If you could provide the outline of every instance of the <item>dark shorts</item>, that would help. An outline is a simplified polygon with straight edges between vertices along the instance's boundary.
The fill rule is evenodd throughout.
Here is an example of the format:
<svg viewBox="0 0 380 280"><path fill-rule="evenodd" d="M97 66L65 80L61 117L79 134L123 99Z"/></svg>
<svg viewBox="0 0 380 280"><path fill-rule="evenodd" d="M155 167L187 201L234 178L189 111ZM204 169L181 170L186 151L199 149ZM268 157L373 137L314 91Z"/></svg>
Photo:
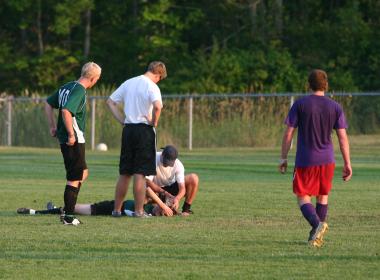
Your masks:
<svg viewBox="0 0 380 280"><path fill-rule="evenodd" d="M112 201L102 201L97 203L91 204L91 215L105 215L109 216L112 215L112 211L114 210L114 200L110 200ZM133 200L127 200L125 201L124 201L122 206L122 210L127 210L134 211L134 209L135 205ZM145 204L144 206L144 210L148 213L152 213L153 207L153 205L149 204ZM122 215L125 215L124 211L122 211Z"/></svg>
<svg viewBox="0 0 380 280"><path fill-rule="evenodd" d="M63 156L66 173L66 179L69 181L78 181L82 180L83 176L83 171L88 168L85 159L85 144L76 142L73 146L69 146L65 144L61 144L61 151Z"/></svg>
<svg viewBox="0 0 380 280"><path fill-rule="evenodd" d="M110 200L112 201L102 201L97 203L91 204L91 215L112 215L112 211L114 210L114 200ZM121 208L124 209L124 207ZM125 212L121 213L124 214L124 213Z"/></svg>
<svg viewBox="0 0 380 280"><path fill-rule="evenodd" d="M175 196L177 195L179 191L179 187L177 182L174 183L168 186L163 187L164 190L168 192L172 195Z"/></svg>
<svg viewBox="0 0 380 280"><path fill-rule="evenodd" d="M329 164L319 166L303 167L298 167L294 169L293 182L293 192L298 196L311 196L328 195L332 187L332 182L334 174L335 166L334 162Z"/></svg>
<svg viewBox="0 0 380 280"><path fill-rule="evenodd" d="M119 171L119 175L126 175L141 174L145 176L156 175L156 135L153 127L145 124L126 124L123 129L122 138L122 143L120 156Z"/></svg>

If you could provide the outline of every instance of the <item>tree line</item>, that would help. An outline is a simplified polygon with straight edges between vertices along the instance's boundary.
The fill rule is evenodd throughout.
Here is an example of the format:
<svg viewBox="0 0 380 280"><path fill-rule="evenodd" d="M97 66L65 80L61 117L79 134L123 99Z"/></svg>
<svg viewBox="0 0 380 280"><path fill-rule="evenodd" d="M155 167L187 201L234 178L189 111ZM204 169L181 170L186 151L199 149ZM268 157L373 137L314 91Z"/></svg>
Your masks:
<svg viewBox="0 0 380 280"><path fill-rule="evenodd" d="M366 0L217 0L61 0L0 0L0 91L17 96L30 92L48 93L64 82L77 78L82 64L89 60L97 62L104 69L100 84L116 86L129 77L143 73L148 62L152 60L162 60L167 64L168 79L159 84L163 93L222 93L295 92L306 91L306 76L312 68L322 68L329 73L331 91L377 91L380 87L380 13L380 1Z"/></svg>

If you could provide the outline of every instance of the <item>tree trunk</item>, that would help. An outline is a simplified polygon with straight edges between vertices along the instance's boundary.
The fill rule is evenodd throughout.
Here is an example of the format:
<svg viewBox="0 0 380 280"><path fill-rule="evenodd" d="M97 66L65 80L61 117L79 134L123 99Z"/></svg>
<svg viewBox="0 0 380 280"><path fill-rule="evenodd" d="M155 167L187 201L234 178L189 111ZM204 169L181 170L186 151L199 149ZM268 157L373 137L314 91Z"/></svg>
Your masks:
<svg viewBox="0 0 380 280"><path fill-rule="evenodd" d="M283 0L276 0L275 18L275 22L276 30L277 35L280 37L282 36L283 24Z"/></svg>
<svg viewBox="0 0 380 280"><path fill-rule="evenodd" d="M42 56L44 52L44 46L43 41L42 28L41 19L42 15L41 0L38 0L37 3L37 31L38 43L39 55Z"/></svg>
<svg viewBox="0 0 380 280"><path fill-rule="evenodd" d="M262 0L250 0L249 2L249 6L250 10L251 20L252 28L251 28L253 36L257 35L258 28L257 25L257 6L260 2Z"/></svg>
<svg viewBox="0 0 380 280"><path fill-rule="evenodd" d="M91 11L92 10L88 9L85 14L86 25L85 29L85 33L84 50L84 58L87 59L89 55L90 51L90 47L91 29Z"/></svg>

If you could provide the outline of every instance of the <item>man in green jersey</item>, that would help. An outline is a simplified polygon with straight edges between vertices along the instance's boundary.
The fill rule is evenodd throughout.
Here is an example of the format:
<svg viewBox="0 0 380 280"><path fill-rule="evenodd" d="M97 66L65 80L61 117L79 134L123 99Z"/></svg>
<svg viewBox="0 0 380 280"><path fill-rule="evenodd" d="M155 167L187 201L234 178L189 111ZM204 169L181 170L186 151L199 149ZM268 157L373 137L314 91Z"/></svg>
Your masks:
<svg viewBox="0 0 380 280"><path fill-rule="evenodd" d="M81 184L88 177L88 171L85 159L85 141L84 134L86 118L86 89L94 86L100 77L101 73L101 68L95 62L88 62L82 67L81 76L77 81L73 81L65 84L61 87L52 95L47 98L45 106L45 110L49 124L51 136L58 138L60 144L65 166L67 180L64 195L64 206L61 221L66 225L76 225L81 224L79 220L73 216L76 203ZM58 120L57 125L54 117L54 109L59 109Z"/></svg>

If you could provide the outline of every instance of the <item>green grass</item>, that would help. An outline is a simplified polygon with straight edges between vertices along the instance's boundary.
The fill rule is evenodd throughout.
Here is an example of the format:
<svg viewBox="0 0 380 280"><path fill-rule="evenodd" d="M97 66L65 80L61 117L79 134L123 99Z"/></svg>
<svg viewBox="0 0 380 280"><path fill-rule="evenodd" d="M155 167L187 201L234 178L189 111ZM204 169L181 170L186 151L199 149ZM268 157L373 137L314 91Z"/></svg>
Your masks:
<svg viewBox="0 0 380 280"><path fill-rule="evenodd" d="M306 241L309 229L297 208L291 189L291 171L286 175L277 174L277 164L279 149L256 148L210 149L180 152L180 156L188 172L197 172L201 181L199 195L193 205L195 215L185 217L142 219L101 217L80 217L84 224L77 227L62 226L57 216L20 216L14 211L19 207L43 208L49 199L61 205L64 186L64 173L62 159L58 149L0 148L0 279L231 279L322 279L359 279L380 279L380 226L379 222L380 142L379 137L352 137L352 159L354 171L353 179L348 183L343 183L339 177L342 162L338 156L336 177L330 199L329 223L330 227L324 248L318 249L308 248ZM90 177L83 187L78 202L84 203L113 198L114 186L117 177L118 151L111 151L106 153L88 152L87 159L90 170ZM294 160L294 150L290 156Z"/></svg>

